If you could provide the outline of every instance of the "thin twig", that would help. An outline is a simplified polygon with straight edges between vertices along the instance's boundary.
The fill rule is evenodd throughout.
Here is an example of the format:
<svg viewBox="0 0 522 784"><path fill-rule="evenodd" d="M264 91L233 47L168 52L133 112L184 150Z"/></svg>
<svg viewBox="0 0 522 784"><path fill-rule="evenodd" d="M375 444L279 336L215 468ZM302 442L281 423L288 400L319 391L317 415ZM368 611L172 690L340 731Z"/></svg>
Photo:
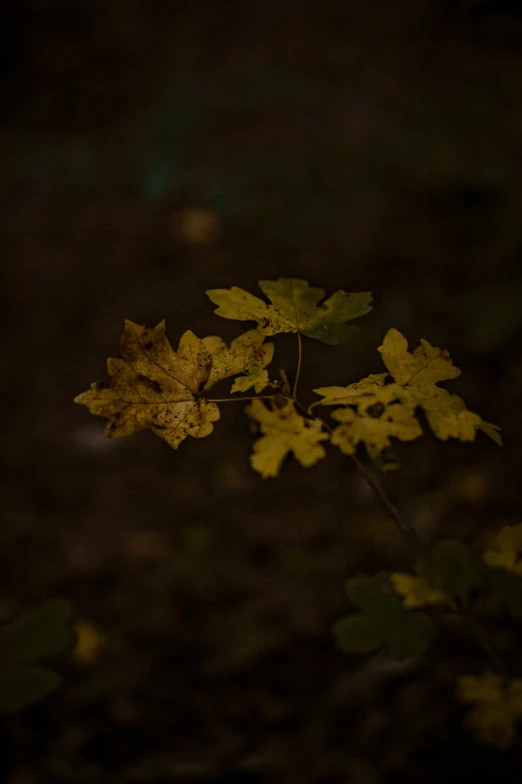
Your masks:
<svg viewBox="0 0 522 784"><path fill-rule="evenodd" d="M425 544L424 540L403 516L398 507L394 504L376 478L358 457L355 454L350 456L353 461L385 508L389 516L404 535L414 539L416 545Z"/></svg>
<svg viewBox="0 0 522 784"><path fill-rule="evenodd" d="M425 549L427 544L418 533L403 516L399 509L389 497L384 489L372 473L356 455L350 455L353 461L385 508L389 516L400 531L404 535L418 547ZM456 610L467 623L472 635L476 642L499 672L505 673L505 664L495 651L488 638L487 632L480 621L481 620L460 603ZM331 434L333 429L326 423L322 421L324 428Z"/></svg>
<svg viewBox="0 0 522 784"><path fill-rule="evenodd" d="M302 340L300 332L298 330L297 334L298 344L298 356L296 374L293 390L293 398L295 399L297 395L298 383L301 370L302 360Z"/></svg>
<svg viewBox="0 0 522 784"><path fill-rule="evenodd" d="M256 395L254 396L250 396L234 397L219 399L213 399L205 398L206 402L213 403L238 402L251 400L258 399L273 399L275 395Z"/></svg>
<svg viewBox="0 0 522 784"><path fill-rule="evenodd" d="M383 488L362 461L353 453L350 457L364 477L373 491L385 508L389 516L402 533L409 537L413 537L416 544L424 543L417 532L402 515L398 508L389 497ZM331 427L321 419L323 427L331 434L333 432Z"/></svg>
<svg viewBox="0 0 522 784"><path fill-rule="evenodd" d="M477 616L469 612L468 608L460 605L459 612L462 617L467 623L475 640L487 656L498 671L502 673L506 673L506 668L505 664L495 651L488 637L486 630Z"/></svg>

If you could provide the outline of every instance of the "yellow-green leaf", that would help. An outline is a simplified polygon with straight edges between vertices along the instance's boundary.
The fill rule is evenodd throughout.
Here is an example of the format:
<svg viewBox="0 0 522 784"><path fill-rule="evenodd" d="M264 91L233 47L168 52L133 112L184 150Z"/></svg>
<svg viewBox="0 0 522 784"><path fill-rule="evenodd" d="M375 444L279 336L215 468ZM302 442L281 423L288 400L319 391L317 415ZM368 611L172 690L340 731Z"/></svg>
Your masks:
<svg viewBox="0 0 522 784"><path fill-rule="evenodd" d="M494 546L486 550L483 555L484 561L488 566L502 569L522 575L522 523L514 526L504 526L495 537Z"/></svg>
<svg viewBox="0 0 522 784"><path fill-rule="evenodd" d="M322 387L312 390L317 394L325 398L319 402L323 405L351 405L368 404L370 398L373 398L372 402L390 402L397 397L396 393L400 392L395 385L383 386L388 376L387 372L379 374L373 374L359 381L345 387L337 386Z"/></svg>
<svg viewBox="0 0 522 784"><path fill-rule="evenodd" d="M457 687L456 695L459 700L474 705L466 718L467 725L484 743L501 749L505 749L512 745L516 737L516 731L515 722L522 717L522 679L509 680L496 673L487 672L479 676L465 675L460 677Z"/></svg>
<svg viewBox="0 0 522 784"><path fill-rule="evenodd" d="M331 416L341 423L333 432L331 439L332 444L337 445L343 453L350 455L354 454L359 443L364 443L369 456L372 460L376 460L386 448L391 446L390 436L405 441L410 441L422 435L422 429L410 409L400 403L387 404L373 401L366 409L356 412L350 407L336 409Z"/></svg>
<svg viewBox="0 0 522 784"><path fill-rule="evenodd" d="M298 333L331 344L337 344L354 338L358 331L345 323L370 311L372 297L370 293L349 293L338 291L326 300L323 304L319 304L326 294L323 289L310 287L306 280L281 278L275 281L260 281L259 286L271 304L236 286L229 289L213 289L206 292L210 300L219 307L214 311L222 317L242 321L257 321L260 334L269 336L281 333Z"/></svg>
<svg viewBox="0 0 522 784"><path fill-rule="evenodd" d="M73 656L76 662L82 665L91 665L96 663L105 644L105 637L99 629L92 623L83 619L79 619L74 625L74 630L76 634L76 643L73 652Z"/></svg>
<svg viewBox="0 0 522 784"><path fill-rule="evenodd" d="M264 369L272 359L274 351L274 343L264 343L264 337L256 330L250 330L232 341L229 348L220 337L214 336L204 338L202 342L212 359L212 365L204 388L207 390L220 380L245 372L246 376L236 379L231 392L246 391L254 386L256 392L262 391L268 383L268 373Z"/></svg>
<svg viewBox="0 0 522 784"><path fill-rule="evenodd" d="M383 361L389 372L396 382L402 387L410 385L425 389L430 388L439 381L456 378L460 375L461 371L453 365L448 352L431 346L426 340L421 339L421 345L411 354L408 350L408 343L405 337L397 330L393 328L387 332L382 345L378 349L382 356Z"/></svg>
<svg viewBox="0 0 522 784"><path fill-rule="evenodd" d="M408 351L408 341L397 329L390 329L386 335L382 344L378 349L387 368L397 385L402 389L401 400L413 409L420 406L425 410L428 422L434 433L441 439L456 438L462 441L473 441L477 430L481 429L497 443L501 443L498 426L484 422L478 414L468 411L462 399L437 386L437 382L457 378L461 371L454 366L447 351L432 346L425 340L421 339L421 344L412 352Z"/></svg>
<svg viewBox="0 0 522 784"><path fill-rule="evenodd" d="M235 380L231 388L231 393L241 392L245 392L252 389L257 393L259 393L265 389L270 383L268 372L267 370L258 366L253 366L248 368L246 374L235 379Z"/></svg>
<svg viewBox="0 0 522 784"><path fill-rule="evenodd" d="M199 397L208 380L212 366L212 356L202 341L189 330L182 336L176 353L166 337L164 320L152 329L126 321L121 343L121 359L108 359L107 366L110 379L110 384L94 383L89 390L76 397L75 402L87 406L92 413L110 419L106 432L108 437L119 438L149 428L175 449L188 436L199 438L209 435L213 429L213 422L219 419L219 411L216 405Z"/></svg>
<svg viewBox="0 0 522 784"><path fill-rule="evenodd" d="M442 592L436 589L431 588L427 581L422 578L405 573L391 573L390 578L394 591L398 594L403 597L403 603L405 608L415 608L425 606L431 606L444 604L448 602L448 597Z"/></svg>
<svg viewBox="0 0 522 784"><path fill-rule="evenodd" d="M318 419L306 419L297 412L293 401L283 399L281 407L275 406L267 407L261 400L255 399L246 409L247 414L260 425L262 436L254 444L254 450L250 460L252 467L261 474L263 478L278 476L282 463L288 454L292 453L301 465L309 467L325 456L326 452L320 442L328 439L328 435L322 430L322 422Z"/></svg>

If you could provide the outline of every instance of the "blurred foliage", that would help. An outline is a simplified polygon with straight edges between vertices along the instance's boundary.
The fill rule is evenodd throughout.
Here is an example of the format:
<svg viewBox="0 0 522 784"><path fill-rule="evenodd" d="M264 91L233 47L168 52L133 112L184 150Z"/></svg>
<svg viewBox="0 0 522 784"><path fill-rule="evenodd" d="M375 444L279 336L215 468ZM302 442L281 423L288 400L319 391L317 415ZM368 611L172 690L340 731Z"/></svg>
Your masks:
<svg viewBox="0 0 522 784"><path fill-rule="evenodd" d="M63 599L51 599L34 608L23 612L0 628L0 709L5 711L17 710L46 696L57 689L61 682L61 677L53 670L41 665L40 660L48 658L70 647L74 638L69 624L71 609L69 602Z"/></svg>
<svg viewBox="0 0 522 784"><path fill-rule="evenodd" d="M400 599L385 593L383 589L385 575L378 575L372 578L362 577L352 578L348 581L346 590L349 598L362 610L335 623L334 631L339 647L344 651L350 653L356 652L367 653L384 648L391 657L400 660L424 653L436 631L429 617L424 613L411 611L404 608Z"/></svg>

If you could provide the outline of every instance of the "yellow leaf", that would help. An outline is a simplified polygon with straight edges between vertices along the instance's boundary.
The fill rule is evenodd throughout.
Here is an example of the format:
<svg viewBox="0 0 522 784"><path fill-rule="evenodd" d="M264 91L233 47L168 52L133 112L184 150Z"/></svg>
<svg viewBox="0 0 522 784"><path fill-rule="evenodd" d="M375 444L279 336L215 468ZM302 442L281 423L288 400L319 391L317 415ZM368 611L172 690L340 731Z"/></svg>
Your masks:
<svg viewBox="0 0 522 784"><path fill-rule="evenodd" d="M268 385L268 374L264 369L272 359L274 351L274 343L263 343L265 337L256 330L250 330L231 342L230 347L219 337L213 336L204 338L202 342L206 350L212 355L212 366L204 389L209 389L212 385L221 380L240 373L247 373L244 377L236 380L232 388L232 392L245 391L253 387L258 393Z"/></svg>
<svg viewBox="0 0 522 784"><path fill-rule="evenodd" d="M472 676L464 675L459 678L457 690L457 698L463 702L480 702L492 704L501 699L503 679L500 675L488 672L480 676Z"/></svg>
<svg viewBox="0 0 522 784"><path fill-rule="evenodd" d="M515 738L515 721L522 716L522 679L507 680L495 673L485 673L479 676L466 675L461 677L458 682L456 694L459 700L473 704L473 708L468 715L466 722L479 738L489 745L504 749L512 745Z"/></svg>
<svg viewBox="0 0 522 784"><path fill-rule="evenodd" d="M94 383L89 390L76 397L75 402L87 406L92 413L109 419L106 433L109 437L120 438L148 428L175 448L188 436L199 438L209 435L213 429L213 422L219 419L219 411L216 405L201 398L200 394L207 383L212 367L212 356L202 341L189 331L182 336L177 352L173 350L165 334L165 321L151 329L126 321L121 343L121 359L109 358L107 365L110 381L109 385Z"/></svg>
<svg viewBox="0 0 522 784"><path fill-rule="evenodd" d="M375 461L387 447L391 446L390 437L396 437L404 441L410 441L422 435L422 429L410 409L400 403L393 403L389 405L381 401L373 402L365 409L361 410L361 406L357 413L350 407L336 409L331 416L342 423L333 432L331 439L332 444L337 445L343 453L350 455L355 453L357 445L361 442L365 444L369 457Z"/></svg>
<svg viewBox="0 0 522 784"><path fill-rule="evenodd" d="M373 374L361 380L346 387L337 386L323 387L312 390L324 398L320 403L323 405L357 405L360 403L368 403L370 398L374 398L378 400L390 402L393 398L390 394L392 391L389 387L393 387L393 392L397 389L395 385L383 386L388 376L387 372L379 374Z"/></svg>
<svg viewBox="0 0 522 784"><path fill-rule="evenodd" d="M462 399L437 386L437 382L457 378L461 371L453 365L447 351L432 346L425 340L421 339L421 345L412 352L408 352L408 343L404 336L396 329L390 329L384 338L383 345L378 348L384 363L398 386L402 389L401 400L413 409L420 405L425 410L428 423L439 439L446 440L451 437L464 441L471 441L475 439L477 429L481 429L497 443L501 443L498 426L484 422L478 414L468 411Z"/></svg>
<svg viewBox="0 0 522 784"><path fill-rule="evenodd" d="M241 392L245 392L253 388L256 393L260 393L264 389L270 384L269 378L267 370L258 366L252 366L247 369L246 375L241 376L235 380L231 388L231 393Z"/></svg>
<svg viewBox="0 0 522 784"><path fill-rule="evenodd" d="M263 300L242 289L235 286L229 289L213 289L206 292L211 301L219 307L214 311L222 317L242 321L257 321L260 334L269 336L281 333L298 333L331 344L336 344L354 337L354 328L347 326L345 322L366 314L371 308L371 293L347 293L339 290L322 304L317 304L325 297L324 289L312 288L305 280L280 278L275 281L260 281L258 285L270 301L270 306Z"/></svg>
<svg viewBox="0 0 522 784"><path fill-rule="evenodd" d="M495 546L485 551L483 555L484 562L491 567L497 567L522 575L522 532L522 523L514 526L506 526L502 528L495 538Z"/></svg>
<svg viewBox="0 0 522 784"><path fill-rule="evenodd" d="M403 604L407 608L414 608L424 606L430 606L444 604L448 602L448 598L443 592L431 588L426 580L406 573L392 573L390 577L394 591L404 598Z"/></svg>
<svg viewBox="0 0 522 784"><path fill-rule="evenodd" d="M320 442L328 439L328 435L322 431L322 422L317 419L309 420L298 414L292 401L283 399L281 407L268 408L261 400L256 399L247 407L246 412L251 418L259 423L263 436L254 443L254 451L250 460L252 467L261 474L263 478L278 476L282 464L287 454L292 453L301 465L308 467L313 465L327 454Z"/></svg>
<svg viewBox="0 0 522 784"><path fill-rule="evenodd" d="M439 381L456 378L462 372L453 365L447 351L432 347L426 340L421 340L421 344L412 354L408 350L408 341L398 330L391 328L384 338L383 345L378 348L385 365L397 384L403 387L410 385L422 388L430 388Z"/></svg>
<svg viewBox="0 0 522 784"><path fill-rule="evenodd" d="M74 630L76 634L76 644L73 651L73 657L79 664L88 665L95 663L98 659L99 655L105 644L105 637L95 625L85 620L78 620L74 626Z"/></svg>

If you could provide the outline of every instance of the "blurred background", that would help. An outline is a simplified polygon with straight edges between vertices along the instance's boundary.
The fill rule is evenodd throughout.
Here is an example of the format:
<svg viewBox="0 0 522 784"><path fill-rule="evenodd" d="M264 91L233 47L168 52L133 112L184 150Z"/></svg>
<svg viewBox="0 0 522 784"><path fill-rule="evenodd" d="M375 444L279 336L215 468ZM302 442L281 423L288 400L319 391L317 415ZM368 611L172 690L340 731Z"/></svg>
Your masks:
<svg viewBox="0 0 522 784"><path fill-rule="evenodd" d="M64 688L40 704L2 719L0 780L12 784L51 782L285 784L364 784L484 780L521 781L520 747L504 753L478 745L462 726L463 711L452 698L456 676L486 665L476 648L439 642L422 662L392 663L383 657L348 657L336 651L330 625L348 610L343 584L348 575L407 567L411 554L360 476L339 453L307 470L288 460L278 480L261 480L247 464L252 437L242 406L226 406L211 438L185 441L177 452L147 431L122 442L104 439L105 423L71 401L93 381L105 377L105 357L117 356L124 318L152 326L164 317L173 345L185 329L232 338L243 327L215 317L204 290L233 284L255 290L257 280L294 275L328 290L373 291L376 309L358 323L365 329L366 349L357 352L306 341L302 387L349 383L383 368L376 348L393 325L416 347L421 337L448 350L464 374L450 386L476 412L505 429L502 450L481 434L473 444L441 443L430 435L398 449L404 467L383 481L408 518L429 536L457 536L471 542L502 525L521 522L522 228L522 10L518 2L454 0L327 0L323 2L211 0L3 0L0 4L1 316L4 326L2 373L0 616L4 618L48 596L68 596L83 634L83 654L60 659ZM295 368L295 338L281 337L274 367Z"/></svg>

